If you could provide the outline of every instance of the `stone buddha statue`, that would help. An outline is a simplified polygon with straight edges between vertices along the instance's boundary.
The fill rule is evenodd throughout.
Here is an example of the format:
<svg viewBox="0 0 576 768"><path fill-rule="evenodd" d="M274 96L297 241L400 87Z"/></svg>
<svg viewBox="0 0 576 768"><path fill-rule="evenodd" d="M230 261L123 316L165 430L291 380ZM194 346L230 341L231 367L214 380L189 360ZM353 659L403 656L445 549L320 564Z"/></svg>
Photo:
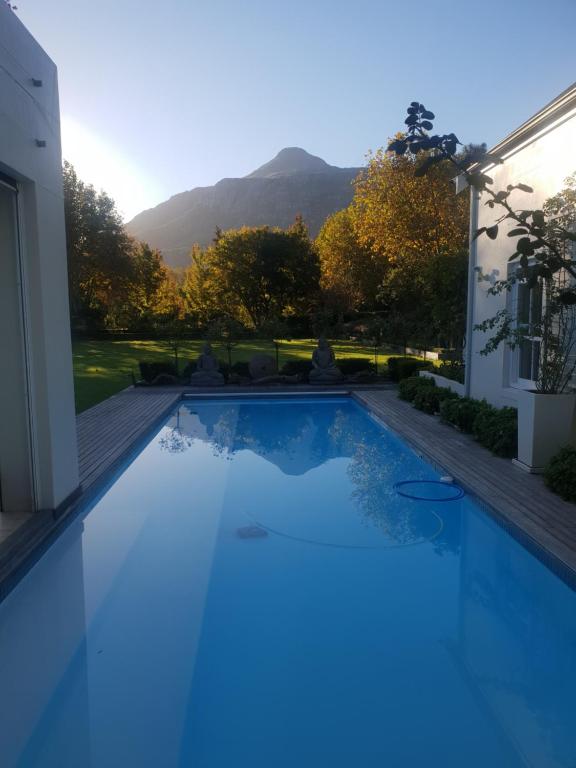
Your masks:
<svg viewBox="0 0 576 768"><path fill-rule="evenodd" d="M224 377L219 370L219 363L209 343L204 343L202 352L197 359L197 365L196 370L191 376L190 383L197 386L219 386L224 385Z"/></svg>
<svg viewBox="0 0 576 768"><path fill-rule="evenodd" d="M312 357L312 369L309 375L309 381L312 383L337 383L343 380L343 374L337 367L334 353L331 347L328 343L325 338L321 337L318 342L317 348L314 351Z"/></svg>

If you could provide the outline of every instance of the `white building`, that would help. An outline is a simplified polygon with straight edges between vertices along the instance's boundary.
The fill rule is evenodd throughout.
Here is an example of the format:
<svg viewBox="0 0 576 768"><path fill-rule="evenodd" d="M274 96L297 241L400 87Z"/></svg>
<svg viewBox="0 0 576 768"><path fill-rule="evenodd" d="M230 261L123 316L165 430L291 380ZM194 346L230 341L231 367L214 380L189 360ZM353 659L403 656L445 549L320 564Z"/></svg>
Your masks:
<svg viewBox="0 0 576 768"><path fill-rule="evenodd" d="M558 405L560 396L533 395L537 378L539 345L538 340L527 341L513 350L503 344L494 352L486 356L480 354L490 335L473 329L476 325L494 316L498 310L506 308L520 323L535 297L530 296L526 285L516 284L512 292L493 296L487 294L488 283L478 281L478 272L497 280L505 279L511 269L517 269L517 261L510 264L508 260L514 251L515 240L507 237L505 227L501 224L499 236L494 241L483 235L471 242L470 250L465 393L473 398L484 399L497 406L512 406L519 409L519 462L532 470L539 470L550 456L550 451L571 439L570 429L566 430L566 407ZM513 208L540 208L543 202L561 190L567 177L576 172L576 83L489 151L504 161L501 165L490 166L484 169L494 181L492 188L495 192L506 189L508 184L524 183L534 189L533 195L516 190L509 199ZM471 234L481 227L490 226L501 212L486 207L484 197L471 190ZM558 437L554 446L549 447L538 424L543 420ZM540 413L537 398L547 398L547 413ZM566 395L564 399L573 405L574 397Z"/></svg>
<svg viewBox="0 0 576 768"><path fill-rule="evenodd" d="M76 492L79 484L69 322L67 273L62 185L58 93L56 67L4 1L0 3L0 432L0 512L7 514L59 508Z"/></svg>

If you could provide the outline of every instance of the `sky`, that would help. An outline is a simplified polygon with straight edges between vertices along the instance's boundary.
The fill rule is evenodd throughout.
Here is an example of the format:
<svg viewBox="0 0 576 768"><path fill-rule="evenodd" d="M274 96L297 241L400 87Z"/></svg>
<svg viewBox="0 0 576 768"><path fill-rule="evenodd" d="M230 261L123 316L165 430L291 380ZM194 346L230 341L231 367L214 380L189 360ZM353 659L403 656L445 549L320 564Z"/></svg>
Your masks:
<svg viewBox="0 0 576 768"><path fill-rule="evenodd" d="M367 151L380 147L403 126L406 106L415 99L437 114L436 130L456 133L463 142L496 143L576 80L576 0L406 0L98 0L15 0L19 17L59 67L63 156L75 165L80 177L111 194L126 219L184 190L213 184L223 177L242 177L272 158L284 146L299 146L335 165L358 166L365 164Z"/></svg>

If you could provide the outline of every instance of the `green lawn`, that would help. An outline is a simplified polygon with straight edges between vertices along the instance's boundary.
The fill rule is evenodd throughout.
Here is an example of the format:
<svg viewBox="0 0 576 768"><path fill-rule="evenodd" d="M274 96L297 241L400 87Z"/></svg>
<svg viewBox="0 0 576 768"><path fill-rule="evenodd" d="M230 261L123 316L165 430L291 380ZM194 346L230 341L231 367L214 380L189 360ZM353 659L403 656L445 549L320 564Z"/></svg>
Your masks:
<svg viewBox="0 0 576 768"><path fill-rule="evenodd" d="M80 412L123 389L131 384L131 372L139 379L138 364L139 360L154 361L173 359L167 342L159 341L76 341L73 345L74 377L75 381L76 411ZM232 362L248 360L256 353L275 355L274 345L270 341L250 340L239 344L233 349ZM309 359L316 344L316 340L283 341L280 352L280 365L290 359ZM333 342L332 346L337 357L366 357L373 361L373 349L351 342ZM179 354L182 368L185 360L197 358L203 342L199 340L185 343ZM220 359L226 362L227 352L223 345L213 342L213 347ZM379 364L384 364L390 354L379 354Z"/></svg>

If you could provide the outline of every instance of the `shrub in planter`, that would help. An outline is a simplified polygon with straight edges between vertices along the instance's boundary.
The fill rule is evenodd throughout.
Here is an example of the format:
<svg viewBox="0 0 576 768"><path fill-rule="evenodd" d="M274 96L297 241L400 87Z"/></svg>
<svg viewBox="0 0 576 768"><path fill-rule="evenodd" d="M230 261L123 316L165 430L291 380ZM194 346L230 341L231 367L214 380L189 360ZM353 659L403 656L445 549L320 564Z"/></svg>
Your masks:
<svg viewBox="0 0 576 768"><path fill-rule="evenodd" d="M366 372L371 373L376 373L376 368L375 364L366 358L344 358L337 361L337 365L338 367L344 375L353 375Z"/></svg>
<svg viewBox="0 0 576 768"><path fill-rule="evenodd" d="M174 363L167 361L150 362L140 361L139 364L140 373L142 378L145 382L150 383L156 379L159 375L164 374L171 376L176 376L177 372Z"/></svg>
<svg viewBox="0 0 576 768"><path fill-rule="evenodd" d="M546 467L544 474L544 479L547 486L553 491L558 494L567 501L576 503L576 448L572 446L565 446L551 459Z"/></svg>
<svg viewBox="0 0 576 768"><path fill-rule="evenodd" d="M427 377L415 376L401 380L398 385L398 394L400 398L409 402L413 402L418 392L423 388L436 387L434 380Z"/></svg>
<svg viewBox="0 0 576 768"><path fill-rule="evenodd" d="M498 409L485 404L474 420L472 431L477 441L497 455L510 458L516 457L517 448L517 410L509 407Z"/></svg>
<svg viewBox="0 0 576 768"><path fill-rule="evenodd" d="M435 387L421 387L414 397L413 403L416 408L427 413L433 414L438 412L441 404L444 400L458 398L458 395L447 388L433 386Z"/></svg>
<svg viewBox="0 0 576 768"><path fill-rule="evenodd" d="M311 360L289 360L281 367L280 374L290 376L299 375L306 380L312 368L312 364Z"/></svg>
<svg viewBox="0 0 576 768"><path fill-rule="evenodd" d="M426 361L405 357L392 357L388 359L388 373L391 380L397 382L415 375L420 370L428 370L433 367L431 363Z"/></svg>
<svg viewBox="0 0 576 768"><path fill-rule="evenodd" d="M457 397L459 398L445 399L440 405L440 415L442 420L455 426L465 432L471 433L476 418L483 408L488 407L486 402L468 398Z"/></svg>

